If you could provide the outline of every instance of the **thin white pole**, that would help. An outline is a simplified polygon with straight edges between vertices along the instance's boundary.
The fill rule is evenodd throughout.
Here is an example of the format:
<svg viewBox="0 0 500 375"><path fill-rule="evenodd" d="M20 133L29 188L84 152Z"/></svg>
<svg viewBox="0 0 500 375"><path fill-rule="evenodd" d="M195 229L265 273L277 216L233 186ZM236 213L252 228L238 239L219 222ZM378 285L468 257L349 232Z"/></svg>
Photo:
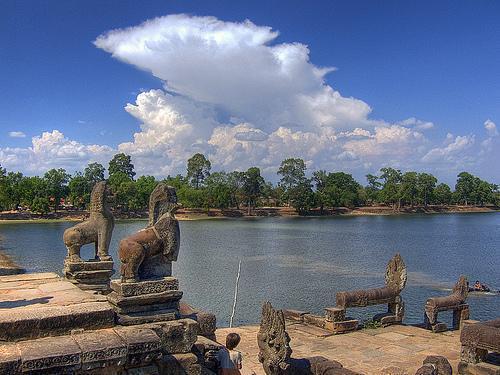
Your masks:
<svg viewBox="0 0 500 375"><path fill-rule="evenodd" d="M229 327L232 328L233 324L233 320L235 313L236 303L237 305L238 286L240 277L241 267L241 260L239 260L237 276L236 281L234 298L232 310Z"/></svg>

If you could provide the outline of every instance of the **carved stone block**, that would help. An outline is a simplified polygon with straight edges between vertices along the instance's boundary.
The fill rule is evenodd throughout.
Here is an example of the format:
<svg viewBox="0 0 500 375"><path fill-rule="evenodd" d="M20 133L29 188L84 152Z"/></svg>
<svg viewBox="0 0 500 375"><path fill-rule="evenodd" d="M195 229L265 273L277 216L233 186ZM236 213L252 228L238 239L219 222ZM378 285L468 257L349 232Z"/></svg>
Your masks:
<svg viewBox="0 0 500 375"><path fill-rule="evenodd" d="M128 364L131 366L136 366L140 364L147 364L153 361L161 358L161 340L152 329L148 329L131 327L118 327L114 329L115 333L124 341L127 348L128 358Z"/></svg>
<svg viewBox="0 0 500 375"><path fill-rule="evenodd" d="M111 276L114 274L113 264L113 260L105 261L92 260L88 261L72 261L67 258L64 263L64 268L63 272L66 279L76 285L83 290L94 290L100 292L105 292L109 291L109 285Z"/></svg>
<svg viewBox="0 0 500 375"><path fill-rule="evenodd" d="M18 372L21 365L21 358L19 350L15 344L9 343L5 343L7 344L0 345L0 374L12 374Z"/></svg>
<svg viewBox="0 0 500 375"><path fill-rule="evenodd" d="M167 277L156 280L149 280L137 282L129 282L113 281L112 286L113 291L107 296L109 302L113 305L118 317L118 323L124 325L129 325L150 323L173 320L179 318L179 302L182 297L182 291L175 289L178 286L177 279L171 277Z"/></svg>
<svg viewBox="0 0 500 375"><path fill-rule="evenodd" d="M124 283L118 280L111 281L111 289L115 292L121 296L126 297L160 293L170 291L177 291L179 286L178 279L174 277L167 277L157 280L147 280L139 282L130 282Z"/></svg>
<svg viewBox="0 0 500 375"><path fill-rule="evenodd" d="M21 355L22 361L21 368L22 372L49 371L52 373L63 373L69 370L78 370L81 366L81 350L75 341L71 336L59 336L57 337L52 337L20 342L17 345Z"/></svg>
<svg viewBox="0 0 500 375"><path fill-rule="evenodd" d="M288 310L284 309L283 312L285 319L290 320L301 322L305 321L304 320L304 315L309 314L309 312L302 311L296 310Z"/></svg>
<svg viewBox="0 0 500 375"><path fill-rule="evenodd" d="M183 375L187 374L192 375L201 375L201 367L195 354L191 353L187 353L183 354L168 354L164 355L162 359L159 363L161 374L166 375Z"/></svg>
<svg viewBox="0 0 500 375"><path fill-rule="evenodd" d="M343 333L355 330L358 328L359 321L357 320L347 320L339 322L325 321L325 325L324 328L334 333Z"/></svg>
<svg viewBox="0 0 500 375"><path fill-rule="evenodd" d="M337 322L346 320L345 319L345 309L337 307L330 307L325 309L325 319L328 321Z"/></svg>
<svg viewBox="0 0 500 375"><path fill-rule="evenodd" d="M305 314L304 317L304 322L321 328L324 328L325 324L325 320L324 317L311 314Z"/></svg>
<svg viewBox="0 0 500 375"><path fill-rule="evenodd" d="M185 303L180 302L179 307L179 313L182 318L189 318L195 320L198 324L198 334L212 340L215 340L216 322L216 317L214 314L196 309Z"/></svg>
<svg viewBox="0 0 500 375"><path fill-rule="evenodd" d="M153 325L157 328L153 328L161 340L162 349L164 353L172 354L185 353L191 352L193 346L197 338L198 326L197 322L191 319L181 319L167 322L157 325Z"/></svg>
<svg viewBox="0 0 500 375"><path fill-rule="evenodd" d="M115 366L122 366L126 363L127 357L127 347L124 341L117 335L113 329L104 329L106 330L92 331L76 334L72 336L81 349L82 351L82 370L90 370L95 368L99 368Z"/></svg>

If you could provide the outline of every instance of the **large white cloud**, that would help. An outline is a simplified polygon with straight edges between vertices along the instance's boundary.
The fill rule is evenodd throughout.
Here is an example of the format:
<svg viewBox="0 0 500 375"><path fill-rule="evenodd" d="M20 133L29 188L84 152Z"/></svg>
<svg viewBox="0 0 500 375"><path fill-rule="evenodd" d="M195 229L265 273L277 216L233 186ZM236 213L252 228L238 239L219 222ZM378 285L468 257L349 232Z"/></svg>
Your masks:
<svg viewBox="0 0 500 375"><path fill-rule="evenodd" d="M126 104L125 110L140 122L140 129L126 142L114 147L84 145L52 133L51 137L60 138L50 150L38 151L38 138L34 138L32 147L25 149L0 149L0 163L6 163L7 158L30 159L34 153L51 156L46 163L60 164L69 163L77 164L94 156L99 157L118 151L130 154L139 174L165 175L185 172L186 160L195 152L205 152L216 169L243 170L251 166L260 166L269 178L274 176L281 160L288 157L302 157L312 169L349 170L359 178L384 166L390 165L404 169L409 168L439 171L450 176L461 168L472 166L486 159L498 141L496 125L490 119L484 123L488 138L483 140L474 135L451 136L437 142L427 135L437 127L431 122L410 117L393 123L370 117L372 108L362 100L345 96L326 82L325 76L336 69L329 67L319 67L310 62L308 46L300 43L277 43L278 32L267 26L258 26L249 21L239 22L225 22L212 17L199 17L180 14L157 18L134 27L109 31L95 39L94 44L120 60L152 74L163 82L164 90L143 90L133 103Z"/></svg>
<svg viewBox="0 0 500 375"><path fill-rule="evenodd" d="M39 136L32 137L32 147L22 148L0 148L0 164L10 170L19 170L31 174L42 174L47 170L51 168L65 168L71 171L83 168L88 162L97 161L103 163L111 158L113 154L113 150L110 146L96 145L86 145L76 141L68 139L64 134L57 130L49 132L44 132Z"/></svg>

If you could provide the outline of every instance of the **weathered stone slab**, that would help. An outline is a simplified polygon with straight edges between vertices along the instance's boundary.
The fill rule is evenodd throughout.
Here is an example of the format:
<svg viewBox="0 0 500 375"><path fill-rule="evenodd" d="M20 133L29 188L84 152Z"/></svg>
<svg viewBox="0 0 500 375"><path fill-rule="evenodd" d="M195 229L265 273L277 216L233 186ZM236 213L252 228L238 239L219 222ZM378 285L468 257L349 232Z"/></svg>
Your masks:
<svg viewBox="0 0 500 375"><path fill-rule="evenodd" d="M112 327L114 323L115 314L112 307L107 302L91 302L87 303L75 304L67 306L54 306L17 309L13 312L8 309L4 309L0 311L0 340L10 341L24 339L31 339L53 335L67 334L73 329L77 328L90 329L95 329Z"/></svg>
<svg viewBox="0 0 500 375"><path fill-rule="evenodd" d="M198 326L197 322L191 319L180 319L163 323L160 325L152 325L152 327L159 337L160 337L163 351L170 354L185 353L191 352L193 346L197 338Z"/></svg>
<svg viewBox="0 0 500 375"><path fill-rule="evenodd" d="M65 260L64 265L64 271L73 273L77 272L88 271L101 271L106 270L110 271L113 270L114 262L112 261L97 261L91 260L87 261L75 262Z"/></svg>
<svg viewBox="0 0 500 375"><path fill-rule="evenodd" d="M133 366L140 364L146 364L161 358L161 341L157 334L152 329L148 329L132 327L117 327L113 329L117 335L125 342L128 353L128 363Z"/></svg>
<svg viewBox="0 0 500 375"><path fill-rule="evenodd" d="M0 346L0 374L11 374L16 373L20 369L21 361L20 352L16 344L11 343L7 343Z"/></svg>
<svg viewBox="0 0 500 375"><path fill-rule="evenodd" d="M71 370L78 370L81 366L81 350L75 341L71 336L61 336L59 337L52 337L26 341L22 341L17 344L22 359L21 368L22 372L28 372L45 370L49 370L53 373L62 373Z"/></svg>
<svg viewBox="0 0 500 375"><path fill-rule="evenodd" d="M92 331L76 334L72 336L75 341L81 349L82 353L81 354L82 370L90 370L96 368L116 366L122 366L126 363L127 357L127 347L125 341L118 336L113 329L103 329L105 330Z"/></svg>
<svg viewBox="0 0 500 375"><path fill-rule="evenodd" d="M325 327L325 321L324 317L311 314L305 314L304 316L303 314L304 322L318 327L323 328Z"/></svg>
<svg viewBox="0 0 500 375"><path fill-rule="evenodd" d="M94 270L92 271L87 271L69 272L65 272L65 277L68 279L91 283L93 279L94 280L99 280L100 282L104 281L105 282L109 282L110 277L114 274L114 270Z"/></svg>
<svg viewBox="0 0 500 375"><path fill-rule="evenodd" d="M160 370L162 375L182 375L186 374L193 375L201 375L201 367L195 354L191 353L184 354L167 354L163 356L162 361L159 362Z"/></svg>
<svg viewBox="0 0 500 375"><path fill-rule="evenodd" d="M330 308L325 308L325 319L328 321L334 321L332 322L340 321L344 321L345 319L345 309L338 307L328 307Z"/></svg>
<svg viewBox="0 0 500 375"><path fill-rule="evenodd" d="M112 290L123 297L127 297L143 295L160 293L173 290L178 290L179 286L178 279L174 277L167 277L157 280L148 280L137 282L131 282L123 283L118 280L112 280L110 285Z"/></svg>
<svg viewBox="0 0 500 375"><path fill-rule="evenodd" d="M302 322L304 321L304 315L309 314L309 312L302 311L290 309L284 309L283 312L285 319L297 321Z"/></svg>
<svg viewBox="0 0 500 375"><path fill-rule="evenodd" d="M343 333L355 330L359 327L358 326L359 321L354 319L352 320L347 320L339 322L325 321L325 326L324 328L332 332L337 333Z"/></svg>
<svg viewBox="0 0 500 375"><path fill-rule="evenodd" d="M178 319L178 310L160 310L158 311L147 311L143 312L122 314L118 314L117 320L118 324L126 326L144 324L149 323L169 321L173 320Z"/></svg>
<svg viewBox="0 0 500 375"><path fill-rule="evenodd" d="M204 336L212 340L215 340L216 322L216 317L214 314L196 309L185 303L180 302L179 307L179 313L181 318L189 318L195 320L198 324L198 335Z"/></svg>
<svg viewBox="0 0 500 375"><path fill-rule="evenodd" d="M178 301L182 298L183 292L176 290L171 290L162 292L143 295L139 295L127 297L122 296L115 292L111 292L107 297L108 297L109 302L116 306L121 307L131 306L136 305L147 305L160 303L164 303L170 301Z"/></svg>
<svg viewBox="0 0 500 375"><path fill-rule="evenodd" d="M167 301L169 302L149 305L136 305L120 307L116 307L115 310L120 314L126 314L135 313L148 312L153 313L157 311L164 310L168 310L177 311L179 306L179 301Z"/></svg>

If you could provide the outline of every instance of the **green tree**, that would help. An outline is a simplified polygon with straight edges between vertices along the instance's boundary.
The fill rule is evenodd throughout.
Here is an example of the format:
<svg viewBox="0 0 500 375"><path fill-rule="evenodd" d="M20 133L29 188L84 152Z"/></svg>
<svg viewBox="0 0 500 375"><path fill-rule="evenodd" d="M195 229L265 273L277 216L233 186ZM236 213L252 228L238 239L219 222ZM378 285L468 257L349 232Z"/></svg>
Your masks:
<svg viewBox="0 0 500 375"><path fill-rule="evenodd" d="M50 209L49 200L47 197L35 197L31 205L31 211L39 213L43 216L44 215L49 212Z"/></svg>
<svg viewBox="0 0 500 375"><path fill-rule="evenodd" d="M111 190L115 196L114 203L115 207L120 207L128 211L129 203L129 195L132 191L131 184L133 185L133 181L129 175L124 172L119 171L109 175L109 183Z"/></svg>
<svg viewBox="0 0 500 375"><path fill-rule="evenodd" d="M90 200L90 186L88 181L81 172L77 172L70 180L68 185L69 193L69 198L73 206L80 209L84 209L86 205Z"/></svg>
<svg viewBox="0 0 500 375"><path fill-rule="evenodd" d="M96 162L92 163L89 163L85 169L84 170L84 174L85 179L88 183L88 185L89 185L91 189L97 182L104 181L104 177L105 167L100 164ZM133 171L133 167L132 165L132 169Z"/></svg>
<svg viewBox="0 0 500 375"><path fill-rule="evenodd" d="M0 165L0 210L4 210L4 209L8 208L9 204L10 204L10 200L8 196L7 188L6 173L6 169L1 166L1 163Z"/></svg>
<svg viewBox="0 0 500 375"><path fill-rule="evenodd" d="M147 209L149 202L149 197L152 192L158 184L154 176L140 176L135 183L136 190L136 194L137 206L142 210Z"/></svg>
<svg viewBox="0 0 500 375"><path fill-rule="evenodd" d="M20 190L21 188L21 204L29 207L32 211L36 211L33 207L34 200L37 198L46 198L48 203L47 183L44 179L37 176L31 177L24 177L21 183Z"/></svg>
<svg viewBox="0 0 500 375"><path fill-rule="evenodd" d="M312 179L315 185L315 199L316 203L320 205L320 213L323 214L324 212L324 206L329 202L328 198L326 194L327 182L328 175L323 169L318 171L314 171Z"/></svg>
<svg viewBox="0 0 500 375"><path fill-rule="evenodd" d="M368 184L365 188L367 198L371 203L378 201L378 197L381 187L382 189L382 184L379 180L379 177L375 175L371 174L367 174L366 177Z"/></svg>
<svg viewBox="0 0 500 375"><path fill-rule="evenodd" d="M205 179L210 175L211 165L210 161L201 153L197 153L188 159L187 168L187 177L191 184L197 189L202 185Z"/></svg>
<svg viewBox="0 0 500 375"><path fill-rule="evenodd" d="M394 210L398 203L398 210L401 205L401 200L400 187L402 178L402 174L400 170L393 169L393 168L388 167L380 169L381 175L380 177L383 181L383 187L379 194L381 201L387 204L391 204Z"/></svg>
<svg viewBox="0 0 500 375"><path fill-rule="evenodd" d="M134 166L131 162L131 157L123 153L115 154L109 164L108 170L110 178L113 174L122 173L128 176L130 180L133 180L136 174L134 170Z"/></svg>
<svg viewBox="0 0 500 375"><path fill-rule="evenodd" d="M435 187L432 195L435 203L443 205L447 205L451 203L452 199L452 193L450 188L447 184L443 183L441 183Z"/></svg>
<svg viewBox="0 0 500 375"><path fill-rule="evenodd" d="M21 202L21 191L20 187L22 183L23 177L22 173L18 172L8 172L7 174L0 178L4 182L0 185L4 193L0 193L4 197L2 198L0 197L3 201L4 208L12 209L17 210Z"/></svg>
<svg viewBox="0 0 500 375"><path fill-rule="evenodd" d="M260 175L260 169L257 167L251 167L245 172L244 183L242 189L244 196L246 200L248 212L249 216L253 208L255 208L258 199L261 195L265 184L264 178Z"/></svg>
<svg viewBox="0 0 500 375"><path fill-rule="evenodd" d="M226 172L215 172L206 177L205 182L206 187L205 189L207 193L205 203L206 208L215 207L221 209L228 208L231 202L231 191Z"/></svg>
<svg viewBox="0 0 500 375"><path fill-rule="evenodd" d="M407 172L402 175L401 179L401 183L399 191L399 195L402 201L408 203L412 206L414 205L417 199L418 189L418 174L415 172Z"/></svg>
<svg viewBox="0 0 500 375"><path fill-rule="evenodd" d="M418 176L417 186L418 194L420 200L426 207L432 196L432 195L436 186L437 180L432 174L424 173L419 173Z"/></svg>
<svg viewBox="0 0 500 375"><path fill-rule="evenodd" d="M293 207L301 214L306 213L314 204L314 197L312 189L312 184L310 179L306 178L305 174L306 168L305 162L299 158L289 158L282 161L278 173L281 177L279 185L283 190L283 198Z"/></svg>
<svg viewBox="0 0 500 375"><path fill-rule="evenodd" d="M457 181L455 186L455 190L457 198L459 203L463 203L466 205L471 202L473 195L475 187L475 177L469 173L465 172L461 172L457 177Z"/></svg>
<svg viewBox="0 0 500 375"><path fill-rule="evenodd" d="M243 198L243 194L242 189L245 182L245 172L235 171L228 173L227 178L230 189L231 198L231 202L230 206L235 207L238 209L240 208L240 203Z"/></svg>
<svg viewBox="0 0 500 375"><path fill-rule="evenodd" d="M47 192L50 198L53 203L54 208L54 212L57 212L61 198L65 197L67 194L67 184L69 180L70 176L64 169L60 168L58 169L51 169L45 173L44 178L46 180Z"/></svg>

